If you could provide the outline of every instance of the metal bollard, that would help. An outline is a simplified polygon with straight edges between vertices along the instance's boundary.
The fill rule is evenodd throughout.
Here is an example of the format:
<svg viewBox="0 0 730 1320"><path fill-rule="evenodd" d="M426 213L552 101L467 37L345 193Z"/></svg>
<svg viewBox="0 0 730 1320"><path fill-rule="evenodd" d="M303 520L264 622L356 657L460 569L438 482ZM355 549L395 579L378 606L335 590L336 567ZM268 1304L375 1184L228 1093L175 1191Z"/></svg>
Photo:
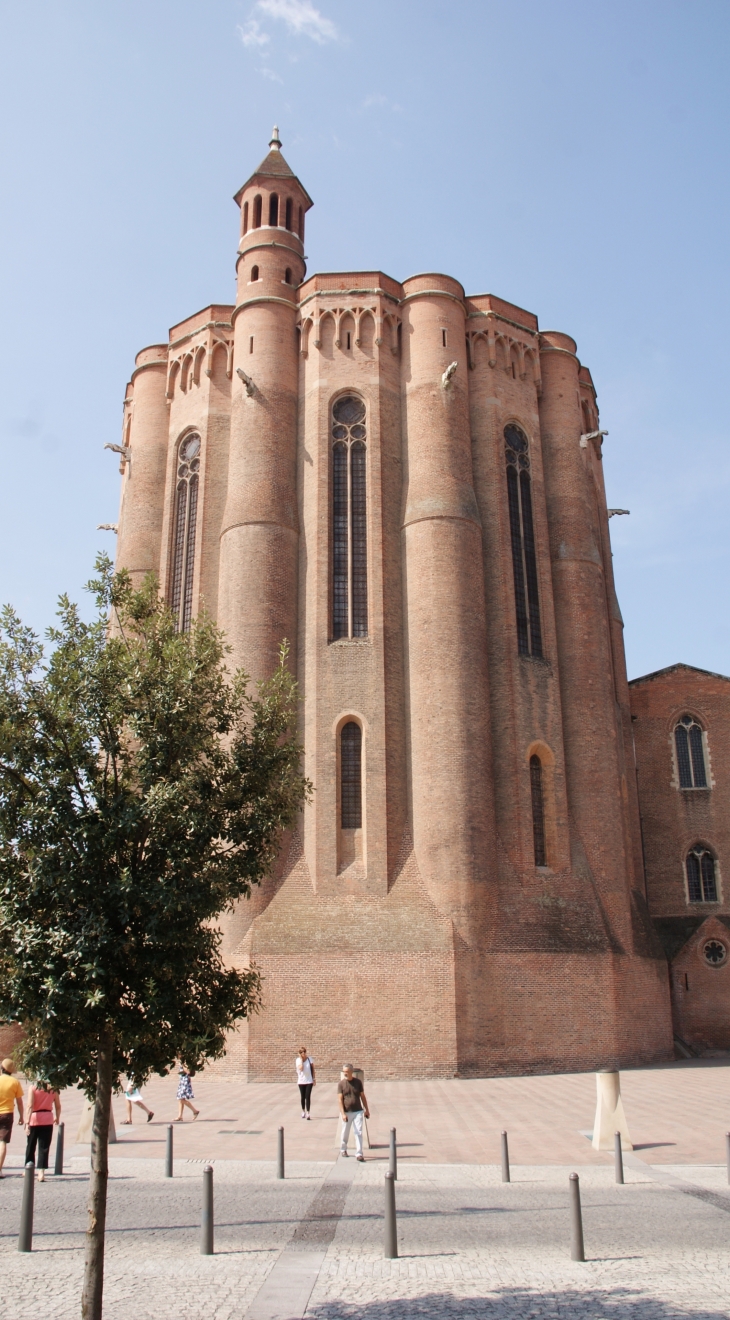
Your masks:
<svg viewBox="0 0 730 1320"><path fill-rule="evenodd" d="M28 1162L25 1166L23 1184L18 1250L20 1252L28 1252L32 1251L34 1197L34 1176L35 1170L33 1162Z"/></svg>
<svg viewBox="0 0 730 1320"><path fill-rule="evenodd" d="M615 1182L618 1184L624 1184L624 1174L622 1154L622 1145L620 1132L616 1130L614 1138L615 1172Z"/></svg>
<svg viewBox="0 0 730 1320"><path fill-rule="evenodd" d="M385 1176L385 1202L384 1225L384 1257L388 1259L398 1258L396 1211L395 1194L395 1181L393 1173L389 1171Z"/></svg>
<svg viewBox="0 0 730 1320"><path fill-rule="evenodd" d="M201 1230L201 1254L209 1255L214 1254L214 1219L213 1196L213 1168L209 1165L203 1169L203 1192Z"/></svg>
<svg viewBox="0 0 730 1320"><path fill-rule="evenodd" d="M284 1140L284 1127L280 1126L278 1130L277 1159L277 1173L276 1175L278 1179L285 1179Z"/></svg>
<svg viewBox="0 0 730 1320"><path fill-rule="evenodd" d="M726 1145L727 1167L727 1171L728 1183L730 1186L730 1132L726 1132Z"/></svg>
<svg viewBox="0 0 730 1320"><path fill-rule="evenodd" d="M569 1178L571 1225L571 1259L577 1261L585 1261L579 1182L579 1176L572 1172Z"/></svg>
<svg viewBox="0 0 730 1320"><path fill-rule="evenodd" d="M389 1167L389 1171L397 1181L397 1155L396 1132L396 1128L391 1128L390 1133Z"/></svg>
<svg viewBox="0 0 730 1320"><path fill-rule="evenodd" d="M167 1125L165 1165L165 1178L173 1178L173 1124Z"/></svg>
<svg viewBox="0 0 730 1320"><path fill-rule="evenodd" d="M508 1139L507 1131L501 1131L501 1155L502 1177L502 1183L508 1183L511 1181L509 1160Z"/></svg>
<svg viewBox="0 0 730 1320"><path fill-rule="evenodd" d="M59 1176L63 1174L64 1151L64 1134L65 1126L63 1122L58 1125L58 1128L55 1155L54 1172L54 1176Z"/></svg>

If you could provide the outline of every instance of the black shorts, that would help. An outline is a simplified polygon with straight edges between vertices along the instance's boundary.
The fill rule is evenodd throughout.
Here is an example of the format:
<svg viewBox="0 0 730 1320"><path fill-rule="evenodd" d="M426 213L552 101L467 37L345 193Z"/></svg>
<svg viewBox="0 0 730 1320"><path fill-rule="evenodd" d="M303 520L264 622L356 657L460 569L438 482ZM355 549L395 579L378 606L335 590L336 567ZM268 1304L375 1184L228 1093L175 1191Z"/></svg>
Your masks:
<svg viewBox="0 0 730 1320"><path fill-rule="evenodd" d="M0 1141L7 1143L10 1141L13 1126L14 1114L12 1113L4 1113L0 1114Z"/></svg>

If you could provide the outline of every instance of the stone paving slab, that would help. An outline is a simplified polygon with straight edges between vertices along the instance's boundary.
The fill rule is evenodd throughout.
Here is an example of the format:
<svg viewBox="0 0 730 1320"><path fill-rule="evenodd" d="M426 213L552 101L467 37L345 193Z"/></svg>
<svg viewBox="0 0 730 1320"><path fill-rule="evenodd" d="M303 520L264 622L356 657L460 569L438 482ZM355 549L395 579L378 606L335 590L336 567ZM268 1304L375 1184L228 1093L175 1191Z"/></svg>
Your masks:
<svg viewBox="0 0 730 1320"><path fill-rule="evenodd" d="M386 1162L390 1126L397 1127L402 1163L497 1163L500 1157L499 1136L502 1127L509 1130L511 1158L523 1164L610 1165L613 1154L594 1151L583 1133L592 1128L596 1096L595 1074L416 1081L366 1081L373 1118L369 1125L373 1158ZM174 1125L176 1151L183 1157L245 1160L275 1158L277 1127L285 1126L288 1159L330 1161L335 1157L338 1113L334 1083L320 1083L314 1089L311 1123L300 1120L299 1093L295 1083L251 1083L200 1073L193 1079L200 1119ZM622 1096L636 1153L654 1163L717 1163L725 1159L725 1132L730 1126L730 1060L685 1060L621 1073ZM149 1125L137 1109L132 1127L123 1127L124 1099L114 1098L119 1156L164 1160L166 1127L176 1114L176 1077L152 1079L144 1092L155 1117ZM67 1149L72 1152L83 1102L80 1093L70 1089L62 1095ZM16 1131L10 1150L19 1151L22 1137Z"/></svg>
<svg viewBox="0 0 730 1320"><path fill-rule="evenodd" d="M626 1186L616 1187L610 1166L588 1166L580 1170L587 1263L569 1261L568 1166L513 1166L513 1183L503 1185L498 1165L400 1165L397 1191L400 1259L386 1262L382 1254L383 1165L348 1163L352 1184L321 1263L306 1312L307 1320L401 1320L462 1315L504 1320L558 1317L623 1320L715 1319L730 1313L730 1195L722 1189L723 1166L660 1168L661 1180L638 1160L626 1169ZM277 1181L273 1162L215 1161L216 1256L199 1256L199 1224L202 1163L178 1163L173 1181L146 1160L112 1159L104 1320L174 1320L244 1319L276 1264L292 1254L292 1242L336 1165L290 1162L285 1182ZM15 1251L22 1179L18 1160L0 1185L0 1276L14 1316L71 1320L79 1315L88 1160L74 1160L66 1177L36 1187L36 1233L32 1255ZM710 1186L712 1202L696 1198L691 1188Z"/></svg>

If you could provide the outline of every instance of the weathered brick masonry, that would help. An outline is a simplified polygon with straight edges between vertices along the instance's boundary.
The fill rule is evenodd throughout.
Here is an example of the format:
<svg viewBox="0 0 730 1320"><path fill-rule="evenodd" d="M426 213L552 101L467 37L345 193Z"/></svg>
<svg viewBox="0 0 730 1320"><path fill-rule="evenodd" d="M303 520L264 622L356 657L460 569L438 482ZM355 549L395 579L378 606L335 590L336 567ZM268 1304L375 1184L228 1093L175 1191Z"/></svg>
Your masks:
<svg viewBox="0 0 730 1320"><path fill-rule="evenodd" d="M647 905L622 626L613 584L596 393L568 335L540 331L535 316L492 295L467 296L453 277L425 273L399 283L378 271L305 276L303 219L312 202L282 157L276 131L267 157L235 197L242 211L236 306L209 306L171 330L169 343L141 351L127 392L118 562L139 575L154 570L184 628L203 603L226 630L234 659L256 680L270 673L284 636L301 688L305 767L317 790L266 885L225 925L226 954L236 964L254 958L264 974L265 1011L233 1038L224 1067L256 1079L289 1078L295 1048L306 1041L324 1077L334 1077L347 1054L370 1076L443 1076L623 1065L672 1055L668 966Z"/></svg>
<svg viewBox="0 0 730 1320"><path fill-rule="evenodd" d="M730 678L678 663L630 683L632 719L636 745L648 902L670 966L671 995L676 1035L694 1051L730 1048L730 910L723 864L730 852ZM701 734L702 747L700 769L704 768L705 785L684 786L677 752L676 728L690 719ZM701 895L692 894L687 860L698 847L714 861L715 898L707 902L704 884Z"/></svg>

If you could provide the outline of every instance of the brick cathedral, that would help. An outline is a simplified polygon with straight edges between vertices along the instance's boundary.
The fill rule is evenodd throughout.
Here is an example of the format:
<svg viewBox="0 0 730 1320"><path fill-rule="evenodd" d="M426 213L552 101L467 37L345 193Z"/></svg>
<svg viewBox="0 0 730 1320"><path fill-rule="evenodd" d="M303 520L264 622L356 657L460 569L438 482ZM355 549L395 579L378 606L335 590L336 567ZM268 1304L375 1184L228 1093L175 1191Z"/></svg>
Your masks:
<svg viewBox="0 0 730 1320"><path fill-rule="evenodd" d="M141 350L125 398L118 562L138 579L153 571L184 630L203 605L226 632L234 663L258 680L271 673L284 637L300 687L305 769L316 790L266 884L225 923L225 954L234 965L255 961L264 975L265 1009L232 1038L224 1068L256 1080L289 1078L296 1046L306 1041L324 1078L337 1075L345 1053L373 1077L464 1076L622 1066L730 1047L730 909L721 874L730 850L730 679L680 664L628 683L612 566L596 390L569 334L540 330L536 316L492 294L468 295L452 276L427 273L399 282L376 270L306 276L303 233L311 199L284 159L276 129L267 156L235 196L241 214L236 306L210 305L171 329L168 342Z"/></svg>

